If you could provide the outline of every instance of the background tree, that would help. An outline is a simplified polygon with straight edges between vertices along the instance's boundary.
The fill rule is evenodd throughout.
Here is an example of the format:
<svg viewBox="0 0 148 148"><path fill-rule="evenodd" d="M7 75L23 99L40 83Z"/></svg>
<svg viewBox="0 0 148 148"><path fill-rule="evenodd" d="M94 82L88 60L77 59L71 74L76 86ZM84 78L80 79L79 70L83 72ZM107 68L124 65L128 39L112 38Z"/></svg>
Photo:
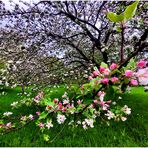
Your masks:
<svg viewBox="0 0 148 148"><path fill-rule="evenodd" d="M86 69L92 65L99 67L100 62L103 61L107 63L114 61L120 61L119 55L120 53L120 46L119 46L121 38L118 32L119 31L116 25L107 19L107 13L110 11L120 13L124 11L126 6L133 2L117 2L97 1L93 2L87 1L72 2L66 1L61 2L41 1L40 2L30 5L25 2L21 5L15 4L12 10L7 10L1 1L1 12L0 16L2 21L1 37L1 50L4 56L8 55L7 58L10 59L15 57L19 58L18 54L12 54L10 50L14 50L19 48L19 53L21 56L20 61L23 61L26 66L19 62L19 66L23 66L17 72L21 71L24 77L30 79L28 76L35 77L32 73L37 72L39 77L45 79L46 71L49 75L49 71L45 69L51 66L44 66L48 63L41 59L47 59L50 57L55 57L65 65L69 70L73 69L79 71ZM147 23L146 16L146 7L145 2L141 2L138 6L137 17L125 24L124 28L123 41L124 39L123 46L124 51L122 54L123 60L121 66L127 63L129 59L138 54L136 53L146 51L147 44L146 41L148 31L146 28ZM57 69L51 69L53 73L57 73ZM20 45L26 47L20 49ZM25 6L25 9L21 6ZM15 50L14 53L18 53Z"/></svg>

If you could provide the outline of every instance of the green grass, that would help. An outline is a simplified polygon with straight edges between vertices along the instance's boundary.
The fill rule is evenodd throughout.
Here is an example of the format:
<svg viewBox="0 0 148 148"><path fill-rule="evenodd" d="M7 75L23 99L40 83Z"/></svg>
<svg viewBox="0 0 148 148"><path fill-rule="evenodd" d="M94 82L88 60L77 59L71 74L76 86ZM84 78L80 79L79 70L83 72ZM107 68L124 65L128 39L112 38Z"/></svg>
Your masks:
<svg viewBox="0 0 148 148"><path fill-rule="evenodd" d="M77 147L81 147L86 146L91 147L106 146L104 147L113 146L120 146L124 147L137 146L137 147L142 146L148 146L148 92L144 92L143 87L133 88L131 94L124 94L121 101L121 105L127 104L132 110L132 115L128 117L128 120L124 122L111 122L109 126L100 123L100 121L95 123L95 128L86 130L86 131L81 128L71 129L67 125L63 126L58 125L46 132L50 136L50 140L54 139L53 143L43 141L42 135L38 127L36 127L34 123L32 123L23 128L18 131L15 131L8 134L0 137L0 147L9 146L20 146L18 147L25 146L44 146L53 147L51 146L70 147L74 146ZM7 110L11 110L9 105L14 101L22 99L16 94L21 91L18 87L17 89L7 89L7 95L3 96L0 96L0 112L3 112ZM61 95L64 91L64 87L57 88L52 88L52 94L51 92L52 97L57 97ZM27 109L22 108L17 112L27 112ZM32 108L28 108L28 112L31 112ZM59 136L57 134L60 132Z"/></svg>

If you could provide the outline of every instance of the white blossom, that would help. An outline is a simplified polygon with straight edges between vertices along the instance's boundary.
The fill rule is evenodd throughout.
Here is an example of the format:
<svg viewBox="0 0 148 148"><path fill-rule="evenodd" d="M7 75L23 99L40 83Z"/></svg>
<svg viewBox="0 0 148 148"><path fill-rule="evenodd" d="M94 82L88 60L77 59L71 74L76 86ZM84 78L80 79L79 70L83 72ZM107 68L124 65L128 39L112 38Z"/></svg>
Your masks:
<svg viewBox="0 0 148 148"><path fill-rule="evenodd" d="M28 116L30 120L33 120L34 118L34 116L30 114L29 116Z"/></svg>
<svg viewBox="0 0 148 148"><path fill-rule="evenodd" d="M57 122L60 124L64 123L64 122L66 119L65 115L62 115L58 114L57 117Z"/></svg>
<svg viewBox="0 0 148 148"><path fill-rule="evenodd" d="M81 124L81 121L77 121L77 124Z"/></svg>
<svg viewBox="0 0 148 148"><path fill-rule="evenodd" d="M26 116L22 116L20 120L25 121L27 120L27 117Z"/></svg>
<svg viewBox="0 0 148 148"><path fill-rule="evenodd" d="M109 120L115 117L114 113L110 111L108 111L107 114L105 114Z"/></svg>
<svg viewBox="0 0 148 148"><path fill-rule="evenodd" d="M51 120L46 123L46 126L49 130L52 126L53 127L52 121Z"/></svg>
<svg viewBox="0 0 148 148"><path fill-rule="evenodd" d="M123 98L121 97L120 95L118 98L119 100Z"/></svg>
<svg viewBox="0 0 148 148"><path fill-rule="evenodd" d="M118 104L114 101L114 102L111 103L114 105Z"/></svg>
<svg viewBox="0 0 148 148"><path fill-rule="evenodd" d="M92 119L85 119L85 121L89 127L90 126L92 129L94 127L93 122L94 124L94 120Z"/></svg>
<svg viewBox="0 0 148 148"><path fill-rule="evenodd" d="M69 103L69 101L70 100L66 99L62 101L64 102L63 103L64 105Z"/></svg>
<svg viewBox="0 0 148 148"><path fill-rule="evenodd" d="M13 114L12 112L6 112L2 114L5 116L9 116Z"/></svg>
<svg viewBox="0 0 148 148"><path fill-rule="evenodd" d="M13 107L16 107L18 103L18 101L11 103L12 108Z"/></svg>
<svg viewBox="0 0 148 148"><path fill-rule="evenodd" d="M121 110L126 114L128 115L131 114L131 108L127 108L129 107L126 105L124 105L124 106Z"/></svg>
<svg viewBox="0 0 148 148"><path fill-rule="evenodd" d="M123 121L126 121L128 119L125 117L121 117L122 122Z"/></svg>

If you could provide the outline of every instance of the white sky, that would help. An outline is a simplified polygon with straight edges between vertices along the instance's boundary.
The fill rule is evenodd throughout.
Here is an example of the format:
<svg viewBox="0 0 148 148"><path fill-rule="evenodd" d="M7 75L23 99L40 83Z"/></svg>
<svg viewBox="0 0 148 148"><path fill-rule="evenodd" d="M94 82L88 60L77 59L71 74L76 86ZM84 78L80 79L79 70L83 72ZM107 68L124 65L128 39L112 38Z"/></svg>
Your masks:
<svg viewBox="0 0 148 148"><path fill-rule="evenodd" d="M3 3L5 3L6 9L12 9L14 5L14 4L18 4L22 7L24 8L25 5L22 4L21 1L25 2L30 3L30 4L39 2L39 0L2 0Z"/></svg>

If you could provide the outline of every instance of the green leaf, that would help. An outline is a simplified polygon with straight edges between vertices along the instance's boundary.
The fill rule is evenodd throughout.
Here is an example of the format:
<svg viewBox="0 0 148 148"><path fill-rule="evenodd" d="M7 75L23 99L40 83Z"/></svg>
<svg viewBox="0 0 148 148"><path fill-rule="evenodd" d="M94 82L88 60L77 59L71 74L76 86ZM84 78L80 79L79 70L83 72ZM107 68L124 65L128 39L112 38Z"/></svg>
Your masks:
<svg viewBox="0 0 148 148"><path fill-rule="evenodd" d="M136 63L134 59L132 58L129 62L125 68L124 66L124 70L129 70L127 69L134 70L136 67Z"/></svg>
<svg viewBox="0 0 148 148"><path fill-rule="evenodd" d="M45 134L44 133L43 138L46 142L48 142L50 138L49 135Z"/></svg>
<svg viewBox="0 0 148 148"><path fill-rule="evenodd" d="M92 68L95 70L95 71L99 69L95 66L95 67Z"/></svg>
<svg viewBox="0 0 148 148"><path fill-rule="evenodd" d="M47 117L48 113L46 112L42 112L40 115L39 120L44 119Z"/></svg>
<svg viewBox="0 0 148 148"><path fill-rule="evenodd" d="M117 23L117 22L121 22L125 19L124 18L123 14L117 15L117 14L112 12L108 12L107 17L110 21Z"/></svg>
<svg viewBox="0 0 148 148"><path fill-rule="evenodd" d="M116 26L115 29L117 32L121 32L123 30L118 26Z"/></svg>
<svg viewBox="0 0 148 148"><path fill-rule="evenodd" d="M100 67L107 68L108 68L108 65L106 63L102 62L101 63Z"/></svg>
<svg viewBox="0 0 148 148"><path fill-rule="evenodd" d="M126 20L130 19L135 15L138 3L139 3L139 1L135 1L135 2L128 6L127 7L125 11L124 12L124 17Z"/></svg>
<svg viewBox="0 0 148 148"><path fill-rule="evenodd" d="M130 82L128 78L125 78L124 81L125 84L128 84Z"/></svg>

